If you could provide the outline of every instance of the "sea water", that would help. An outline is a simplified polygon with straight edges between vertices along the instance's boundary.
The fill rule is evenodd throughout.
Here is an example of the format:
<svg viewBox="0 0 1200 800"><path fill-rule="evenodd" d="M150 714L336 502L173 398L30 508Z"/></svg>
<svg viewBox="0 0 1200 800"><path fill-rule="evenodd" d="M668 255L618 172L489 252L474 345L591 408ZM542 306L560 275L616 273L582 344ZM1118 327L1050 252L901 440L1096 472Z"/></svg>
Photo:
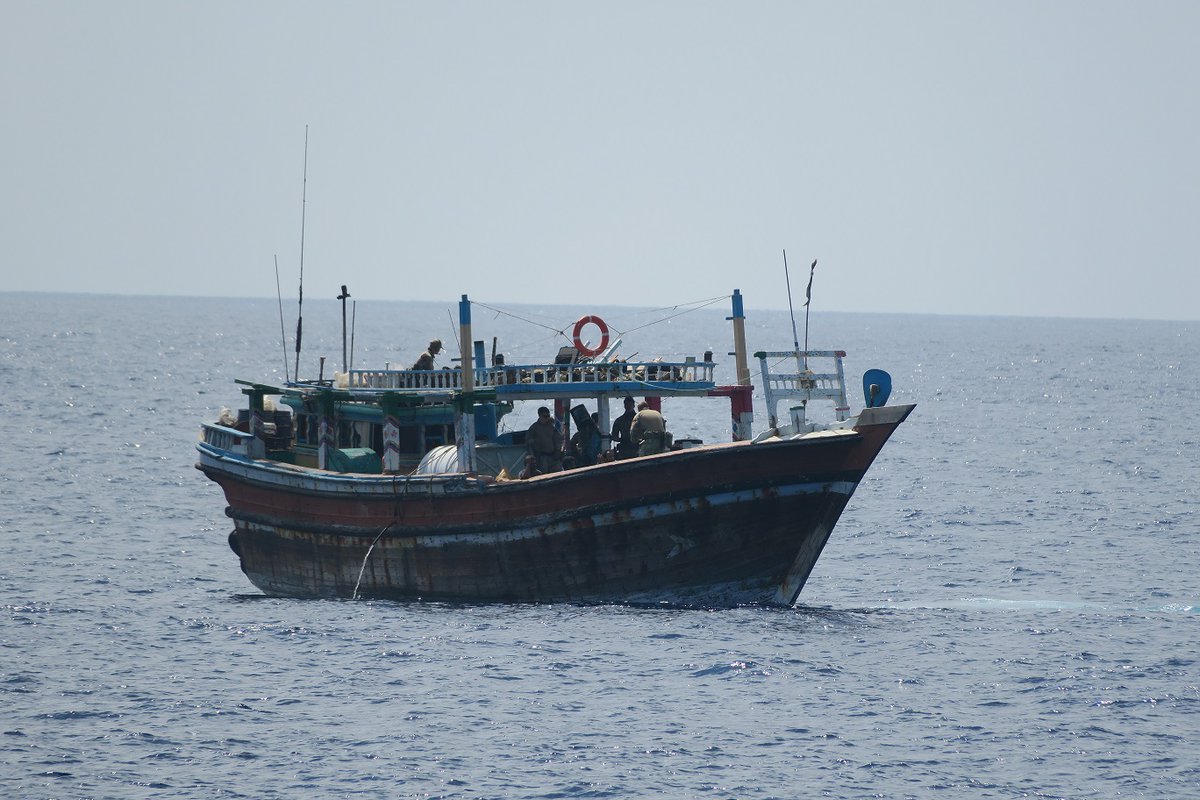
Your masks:
<svg viewBox="0 0 1200 800"><path fill-rule="evenodd" d="M1200 323L814 313L810 346L847 349L850 376L876 366L892 372L895 402L918 403L858 489L794 609L303 601L265 598L239 572L220 490L193 468L198 424L243 403L235 378L278 383L294 370L294 303L281 327L276 301L0 294L0 792L4 798L420 797L424 798L1193 797L1200 793L1200 467L1196 399ZM581 313L600 313L623 338L625 355L683 357L713 350L724 382L733 376L727 300L695 311L474 306L475 335L513 364L549 360ZM407 367L435 335L456 351L457 304L361 303L351 310L355 367ZM305 304L302 378L342 369L341 309L330 299ZM665 402L664 413L677 438L726 439L730 420L725 403ZM747 297L749 347L784 350L793 340L787 312L755 312ZM521 428L533 418L515 412L507 424ZM756 390L757 426L767 414Z"/></svg>

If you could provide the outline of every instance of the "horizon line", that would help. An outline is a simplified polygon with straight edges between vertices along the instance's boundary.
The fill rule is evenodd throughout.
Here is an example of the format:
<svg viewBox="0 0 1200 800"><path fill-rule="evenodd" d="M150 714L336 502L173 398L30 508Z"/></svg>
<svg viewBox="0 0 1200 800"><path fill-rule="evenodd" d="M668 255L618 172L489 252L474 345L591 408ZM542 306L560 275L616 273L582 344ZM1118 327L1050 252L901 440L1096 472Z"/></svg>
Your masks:
<svg viewBox="0 0 1200 800"><path fill-rule="evenodd" d="M1118 317L1077 314L1027 314L995 312L979 313L935 311L853 310L838 308L814 309L814 313L864 315L953 317L988 319L1043 319L1047 320L1189 323L1200 322L1200 318L1186 319L1167 317ZM279 299L266 295L220 295L112 292L89 291L83 290L65 291L30 289L0 289L0 295L41 295L52 296L141 298L148 299L266 301ZM372 301L387 303L458 304L458 299L434 300L379 297ZM507 305L522 307L555 306L569 308L583 308L582 304L561 302L533 303L526 301L514 302L500 300ZM598 303L600 307L644 310L665 307L661 305L636 306L624 304ZM786 307L752 306L757 311L788 312ZM337 298L309 297L306 302L337 302Z"/></svg>

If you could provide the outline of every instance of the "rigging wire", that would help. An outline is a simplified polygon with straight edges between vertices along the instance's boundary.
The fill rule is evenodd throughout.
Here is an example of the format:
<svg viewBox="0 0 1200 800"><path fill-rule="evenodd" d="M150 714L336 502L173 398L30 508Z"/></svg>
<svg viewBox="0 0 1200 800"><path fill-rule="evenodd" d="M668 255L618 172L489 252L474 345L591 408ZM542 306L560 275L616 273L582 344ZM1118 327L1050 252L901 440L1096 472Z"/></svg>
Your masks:
<svg viewBox="0 0 1200 800"><path fill-rule="evenodd" d="M472 304L489 310L501 315L507 316L522 322L538 327L544 328L558 334L565 334L564 330L560 330L548 325L520 316L516 314L481 302L476 300L471 300Z"/></svg>
<svg viewBox="0 0 1200 800"><path fill-rule="evenodd" d="M392 527L397 524L397 520L394 520L383 528L370 545L365 554L352 595L352 600L357 600L359 590L368 560L375 546L388 531Z"/></svg>
<svg viewBox="0 0 1200 800"><path fill-rule="evenodd" d="M654 309L650 309L648 313L656 313L664 311L672 311L683 308L679 313L660 318L628 329L621 329L610 324L610 328L618 335L623 335L655 325L728 299L731 295L723 295L702 300L690 301ZM519 315L473 299L472 304L552 332L557 336L562 336L569 339L565 328L561 329Z"/></svg>
<svg viewBox="0 0 1200 800"><path fill-rule="evenodd" d="M462 345L459 335L458 327L455 327L453 314L449 308L447 308L447 313L450 320L450 326L459 352L461 353Z"/></svg>
<svg viewBox="0 0 1200 800"><path fill-rule="evenodd" d="M672 315L649 322L624 331L617 331L623 335L662 323L714 304L723 300L728 299L729 295L725 295L704 301L694 301L699 304L693 308L689 308ZM689 304L681 304L669 308L674 309ZM665 308L658 310L668 310Z"/></svg>
<svg viewBox="0 0 1200 800"><path fill-rule="evenodd" d="M552 326L514 313L473 299L472 304L493 312L498 315L508 317L535 327L544 329L551 332L550 334L538 339L520 344L515 347L519 350L539 346L544 343L561 337L567 341L571 341L565 329L559 329Z"/></svg>
<svg viewBox="0 0 1200 800"><path fill-rule="evenodd" d="M651 314L663 311L673 310L683 306L696 305L699 307L703 307L718 301L729 299L732 296L727 294L716 297L693 301L686 302L654 309L650 309Z"/></svg>

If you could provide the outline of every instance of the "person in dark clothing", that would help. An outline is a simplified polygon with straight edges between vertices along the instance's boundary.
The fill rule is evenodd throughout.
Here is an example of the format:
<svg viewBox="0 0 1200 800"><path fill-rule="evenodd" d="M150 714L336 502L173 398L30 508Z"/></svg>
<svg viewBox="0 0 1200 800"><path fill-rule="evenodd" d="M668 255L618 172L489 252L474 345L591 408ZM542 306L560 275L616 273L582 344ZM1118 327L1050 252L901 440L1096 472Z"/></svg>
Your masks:
<svg viewBox="0 0 1200 800"><path fill-rule="evenodd" d="M576 433L571 438L571 449L576 458L577 466L592 466L598 462L602 445L600 432L598 426L598 415L594 412L585 424L581 425Z"/></svg>
<svg viewBox="0 0 1200 800"><path fill-rule="evenodd" d="M635 400L627 395L624 400L624 413L617 418L612 425L611 434L612 446L617 458L629 458L637 455L638 445L631 440L629 433L631 424L635 415Z"/></svg>

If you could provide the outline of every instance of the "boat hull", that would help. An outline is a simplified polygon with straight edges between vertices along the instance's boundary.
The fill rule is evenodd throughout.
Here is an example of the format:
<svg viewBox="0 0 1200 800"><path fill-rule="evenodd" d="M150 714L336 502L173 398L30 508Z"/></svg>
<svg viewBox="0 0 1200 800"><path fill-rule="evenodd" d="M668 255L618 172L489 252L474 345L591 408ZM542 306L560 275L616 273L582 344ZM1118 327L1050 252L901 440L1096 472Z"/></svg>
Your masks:
<svg viewBox="0 0 1200 800"><path fill-rule="evenodd" d="M714 605L749 603L793 604L855 488L893 430L911 411L912 405L866 409L853 430L796 439L708 446L559 473L524 481L492 482L461 475L413 476L341 476L227 454L202 444L199 468L224 488L234 528L229 540L251 582L267 594L297 597L361 597L463 601L663 602Z"/></svg>

